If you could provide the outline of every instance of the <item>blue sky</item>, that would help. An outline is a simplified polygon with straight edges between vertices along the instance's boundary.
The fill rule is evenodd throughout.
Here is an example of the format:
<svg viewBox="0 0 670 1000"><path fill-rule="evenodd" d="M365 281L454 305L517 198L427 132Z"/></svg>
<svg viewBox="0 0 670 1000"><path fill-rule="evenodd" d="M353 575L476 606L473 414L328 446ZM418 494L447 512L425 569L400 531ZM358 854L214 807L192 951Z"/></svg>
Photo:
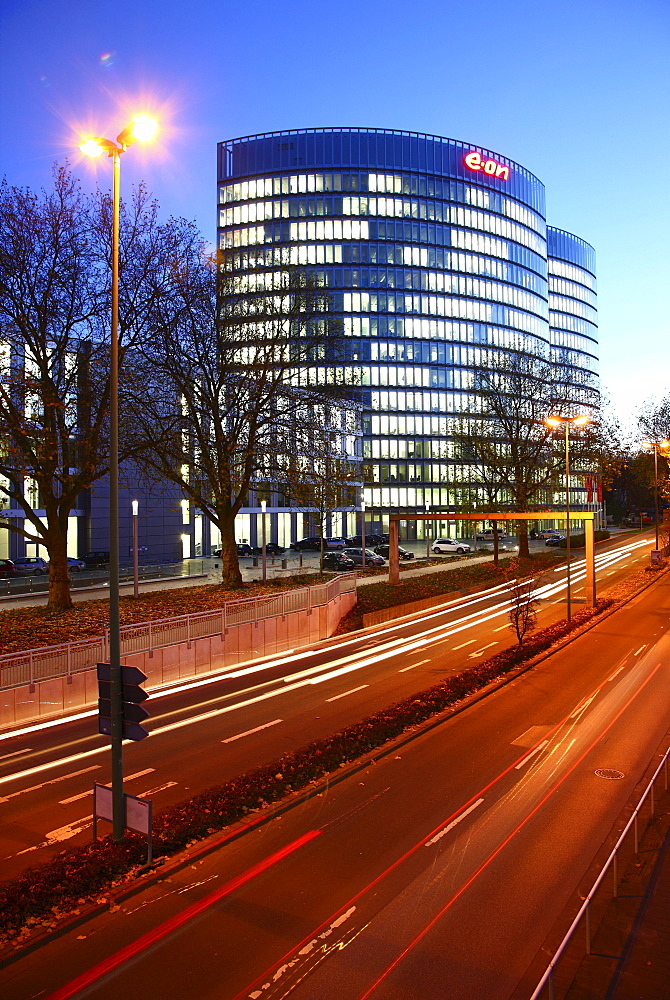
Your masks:
<svg viewBox="0 0 670 1000"><path fill-rule="evenodd" d="M144 179L166 213L195 218L206 237L215 238L216 142L225 138L287 128L354 125L423 131L477 143L522 163L546 183L548 222L579 235L597 248L602 382L624 420L646 401L669 394L668 252L670 157L668 45L670 41L670 6L666 0L563 0L480 0L476 3L436 2L418 5L380 0L320 4L312 0L193 0L189 3L160 0L5 0L0 13L3 47L0 81L1 172L13 184L38 188L50 183L51 164L68 156L86 183L110 184L108 163L81 160L76 147L79 132L93 131L112 138L139 108L156 110L166 125L155 149L134 147L123 160L123 187Z"/></svg>

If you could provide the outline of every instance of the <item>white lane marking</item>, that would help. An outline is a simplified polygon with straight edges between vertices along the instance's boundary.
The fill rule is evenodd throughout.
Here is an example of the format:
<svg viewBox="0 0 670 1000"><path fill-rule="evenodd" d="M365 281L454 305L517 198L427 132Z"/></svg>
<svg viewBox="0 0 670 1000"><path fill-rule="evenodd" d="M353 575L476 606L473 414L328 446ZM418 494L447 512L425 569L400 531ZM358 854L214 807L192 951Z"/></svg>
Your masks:
<svg viewBox="0 0 670 1000"><path fill-rule="evenodd" d="M27 748L27 749L16 751L12 753L0 757L0 762L7 760L13 757L19 756L22 754L33 752L32 748Z"/></svg>
<svg viewBox="0 0 670 1000"><path fill-rule="evenodd" d="M610 576L615 575L615 573L616 571L611 570L613 571L610 571L605 574L606 576Z"/></svg>
<svg viewBox="0 0 670 1000"><path fill-rule="evenodd" d="M548 744L549 740L544 740L515 766L515 769L519 769L522 767L538 753Z"/></svg>
<svg viewBox="0 0 670 1000"><path fill-rule="evenodd" d="M154 795L161 791L169 788L174 786L178 783L174 781L170 781L163 784L139 793L138 797L145 798L149 796Z"/></svg>
<svg viewBox="0 0 670 1000"><path fill-rule="evenodd" d="M476 651L473 651L470 655L469 653L469 658L477 657L483 654L483 652L495 645L499 644L499 641L494 641Z"/></svg>
<svg viewBox="0 0 670 1000"><path fill-rule="evenodd" d="M638 655L646 648L647 644L643 644L639 649L634 652L633 655L636 656Z"/></svg>
<svg viewBox="0 0 670 1000"><path fill-rule="evenodd" d="M342 698L359 691L370 686L368 684L364 684L341 694L339 694L330 698L326 699L326 702L331 702Z"/></svg>
<svg viewBox="0 0 670 1000"><path fill-rule="evenodd" d="M425 659L417 662L412 664L398 670L398 672L405 672L432 661L429 659Z"/></svg>
<svg viewBox="0 0 670 1000"><path fill-rule="evenodd" d="M33 791L39 790L47 786L55 784L90 772L99 769L102 765L96 765L55 778L48 780L36 785L18 790L0 798L0 803L5 802L20 795Z"/></svg>
<svg viewBox="0 0 670 1000"><path fill-rule="evenodd" d="M18 852L10 857L19 856L50 846L55 843L69 839L77 835L92 826L92 819L88 817L84 817L46 834L46 839L42 842Z"/></svg>
<svg viewBox="0 0 670 1000"><path fill-rule="evenodd" d="M599 689L593 694L584 702L570 715L570 719L575 719L578 715L582 714L591 703L599 692Z"/></svg>
<svg viewBox="0 0 670 1000"><path fill-rule="evenodd" d="M223 743L229 743L239 739L256 733L282 722L282 719L275 719L275 720L228 738L221 741Z"/></svg>
<svg viewBox="0 0 670 1000"><path fill-rule="evenodd" d="M59 804L65 805L77 801L90 795L93 793L93 789L88 789L88 790L70 797L63 800L59 800ZM127 782L138 778L150 773L154 772L155 768L149 768L131 775L125 776L124 780Z"/></svg>
<svg viewBox="0 0 670 1000"><path fill-rule="evenodd" d="M509 623L507 623L492 630L495 633L499 632L505 629L509 629L510 627Z"/></svg>
<svg viewBox="0 0 670 1000"><path fill-rule="evenodd" d="M626 664L624 663L612 674L607 678L607 682L609 682L613 680L616 676L624 670Z"/></svg>
<svg viewBox="0 0 670 1000"><path fill-rule="evenodd" d="M437 842L452 829L480 805L485 801L482 797L473 803L433 837L428 841L423 845L427 847Z"/></svg>
<svg viewBox="0 0 670 1000"><path fill-rule="evenodd" d="M459 650L469 645L474 644L475 644L477 640L476 639L472 639L457 646L453 647L453 650Z"/></svg>

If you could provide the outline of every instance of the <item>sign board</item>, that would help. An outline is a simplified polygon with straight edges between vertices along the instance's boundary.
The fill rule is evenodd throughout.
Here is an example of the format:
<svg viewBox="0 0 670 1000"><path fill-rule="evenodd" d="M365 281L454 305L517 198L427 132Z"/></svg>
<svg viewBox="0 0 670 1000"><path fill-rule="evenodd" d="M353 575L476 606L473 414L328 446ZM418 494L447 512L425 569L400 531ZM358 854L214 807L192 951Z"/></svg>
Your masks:
<svg viewBox="0 0 670 1000"><path fill-rule="evenodd" d="M509 166L500 163L492 159L487 159L483 160L479 152L473 151L465 155L464 159L464 163L467 168L472 171L481 171L490 176L494 176L505 180L509 179Z"/></svg>
<svg viewBox="0 0 670 1000"><path fill-rule="evenodd" d="M148 848L147 863L150 864L152 860L152 802L129 794L124 792L124 827L145 834L148 839ZM94 783L93 832L94 839L97 839L97 820L102 819L112 822L113 814L112 788L108 786Z"/></svg>
<svg viewBox="0 0 670 1000"><path fill-rule="evenodd" d="M662 550L654 549L650 552L651 560L651 566L659 566L659 567L663 565L663 555Z"/></svg>

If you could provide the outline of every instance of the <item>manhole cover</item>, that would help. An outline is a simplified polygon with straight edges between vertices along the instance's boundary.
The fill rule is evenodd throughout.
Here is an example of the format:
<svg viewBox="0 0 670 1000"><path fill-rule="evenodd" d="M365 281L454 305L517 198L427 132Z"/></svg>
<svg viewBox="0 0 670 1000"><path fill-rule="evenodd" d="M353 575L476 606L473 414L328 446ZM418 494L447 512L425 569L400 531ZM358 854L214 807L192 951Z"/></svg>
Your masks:
<svg viewBox="0 0 670 1000"><path fill-rule="evenodd" d="M599 769L595 771L596 776L611 780L618 780L623 778L624 776L623 772L613 769Z"/></svg>

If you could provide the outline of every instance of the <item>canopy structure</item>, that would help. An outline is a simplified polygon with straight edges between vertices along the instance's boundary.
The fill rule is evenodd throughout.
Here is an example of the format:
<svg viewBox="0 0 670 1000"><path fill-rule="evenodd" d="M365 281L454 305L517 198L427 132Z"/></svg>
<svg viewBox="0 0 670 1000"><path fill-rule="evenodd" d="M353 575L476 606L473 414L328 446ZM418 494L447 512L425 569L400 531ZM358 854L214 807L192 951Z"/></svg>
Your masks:
<svg viewBox="0 0 670 1000"><path fill-rule="evenodd" d="M495 522L504 521L533 521L546 520L581 521L585 522L586 589L586 607L595 607L596 599L594 532L595 513L591 511L552 511L535 511L531 513L499 512L456 513L450 512L448 520L463 520L481 522L486 520ZM400 581L398 547L399 543L398 530L398 521L445 521L447 517L444 512L437 512L412 514L391 514L389 520L389 584L398 585Z"/></svg>

